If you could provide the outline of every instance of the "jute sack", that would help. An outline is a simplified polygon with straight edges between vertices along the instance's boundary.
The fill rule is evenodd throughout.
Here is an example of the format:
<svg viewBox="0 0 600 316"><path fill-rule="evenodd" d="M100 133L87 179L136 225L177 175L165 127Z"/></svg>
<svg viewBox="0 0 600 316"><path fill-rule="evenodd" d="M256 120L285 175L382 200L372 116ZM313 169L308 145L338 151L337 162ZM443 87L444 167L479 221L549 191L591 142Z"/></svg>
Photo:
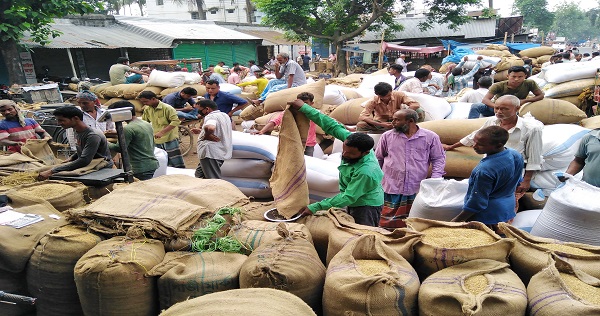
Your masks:
<svg viewBox="0 0 600 316"><path fill-rule="evenodd" d="M480 50L476 51L476 54L479 55L491 57L504 57L505 55L505 53L504 52L500 50L487 49L485 50Z"/></svg>
<svg viewBox="0 0 600 316"><path fill-rule="evenodd" d="M528 309L531 315L541 316L570 315L600 315L600 280L580 270L577 266L553 255L544 269L532 277L527 289L528 301Z"/></svg>
<svg viewBox="0 0 600 316"><path fill-rule="evenodd" d="M251 251L256 249L262 244L278 242L282 241L283 237L278 233L280 223L255 220L250 220L239 222L234 221L234 223L229 231L228 235L239 241ZM285 223L284 225L286 229L297 234L308 241L313 242L311 234L307 227L303 224L293 223Z"/></svg>
<svg viewBox="0 0 600 316"><path fill-rule="evenodd" d="M274 112L266 114L255 119L255 128L258 130L262 129L267 124L272 120L276 118L277 118L277 116L281 114L281 111L277 112Z"/></svg>
<svg viewBox="0 0 600 316"><path fill-rule="evenodd" d="M284 110L287 106L287 102L296 100L299 93L306 92L311 92L314 96L314 107L318 109L322 108L325 86L325 80L320 80L314 83L306 84L301 86L285 89L272 93L270 93L264 101L264 112L269 113Z"/></svg>
<svg viewBox="0 0 600 316"><path fill-rule="evenodd" d="M103 104L104 107L108 107L112 104L119 101L125 101L125 99L121 98L110 98L109 100L104 103Z"/></svg>
<svg viewBox="0 0 600 316"><path fill-rule="evenodd" d="M512 268L519 276L524 283L528 284L532 276L536 274L548 265L548 253L552 253L568 261L579 269L595 277L600 277L600 269L598 269L598 262L600 262L600 247L577 243L564 242L554 239L537 237L515 227L504 223L500 223L500 228L507 237L515 239L515 245L510 255L510 260Z"/></svg>
<svg viewBox="0 0 600 316"><path fill-rule="evenodd" d="M494 74L494 78L493 76L495 82L505 81L508 80L508 70L503 70L505 71L501 71Z"/></svg>
<svg viewBox="0 0 600 316"><path fill-rule="evenodd" d="M513 57L503 57L501 62L498 63L495 67L496 71L500 72L503 71L507 70L511 67L516 66L522 66L524 65L524 61L520 58L512 56Z"/></svg>
<svg viewBox="0 0 600 316"><path fill-rule="evenodd" d="M477 259L444 269L433 274L423 281L420 289L418 302L420 315L437 315L452 316L475 315L481 316L486 315L498 315L499 310L506 315L525 315L527 307L527 301L526 288L519 278L510 268L508 264L487 259Z"/></svg>
<svg viewBox="0 0 600 316"><path fill-rule="evenodd" d="M133 104L136 112L136 116L141 117L143 113L143 111L146 106L143 104L137 99L132 99L127 101Z"/></svg>
<svg viewBox="0 0 600 316"><path fill-rule="evenodd" d="M158 96L160 96L162 91L165 90L164 88L160 87L151 86L147 86L141 91L149 91L153 92Z"/></svg>
<svg viewBox="0 0 600 316"><path fill-rule="evenodd" d="M276 207L273 201L268 202L250 202L243 206L242 211L242 220L246 221L250 220L267 221L264 217L264 213L269 210Z"/></svg>
<svg viewBox="0 0 600 316"><path fill-rule="evenodd" d="M327 254L329 239L329 234L336 229L336 226L333 219L328 215L335 212L337 216L344 218L348 222L352 222L354 221L353 217L344 212L333 209L325 211L319 211L311 216L302 217L295 222L297 223L304 224L309 230L316 250L319 255L319 257L324 264L326 263Z"/></svg>
<svg viewBox="0 0 600 316"><path fill-rule="evenodd" d="M514 240L500 237L485 225L479 222L445 222L416 218L407 218L408 227L423 234L421 239L415 244L415 259L413 265L421 277L425 278L435 272L451 266L476 259L489 259L507 263L509 254L513 246ZM427 229L437 229L432 231Z"/></svg>
<svg viewBox="0 0 600 316"><path fill-rule="evenodd" d="M330 116L338 121L343 124L351 125L355 125L359 122L359 118L361 113L365 108L361 105L372 98L357 98L345 102L338 106L331 112Z"/></svg>
<svg viewBox="0 0 600 316"><path fill-rule="evenodd" d="M250 316L316 316L315 312L297 296L284 291L267 288L258 288L254 289L238 289L215 293L210 294L188 300L177 304L162 312L159 316L195 316L200 315L223 316L239 315Z"/></svg>
<svg viewBox="0 0 600 316"><path fill-rule="evenodd" d="M0 270L0 289L6 293L29 296L27 289L27 285L25 277L25 272L15 273L4 270ZM0 303L0 315L9 316L36 315L36 311L35 306L22 304L10 304Z"/></svg>
<svg viewBox="0 0 600 316"><path fill-rule="evenodd" d="M483 157L484 156L478 154L470 147L460 147L452 150L446 151L445 177L452 178L469 178L473 169L474 169Z"/></svg>
<svg viewBox="0 0 600 316"><path fill-rule="evenodd" d="M554 98L557 99L572 103L573 104L578 108L581 108L581 102L578 98L578 96L568 96L566 97ZM581 122L580 123L581 125Z"/></svg>
<svg viewBox="0 0 600 316"><path fill-rule="evenodd" d="M279 228L279 232L283 240L278 242L263 244L253 251L242 267L240 273L240 288L249 288L263 287L283 290L299 297L310 306L316 313L320 315L322 294L326 270L317 253L312 243L301 234L289 230L282 224Z"/></svg>
<svg viewBox="0 0 600 316"><path fill-rule="evenodd" d="M549 61L552 56L552 54L547 54L549 55L543 55L536 58L537 63L540 65Z"/></svg>
<svg viewBox="0 0 600 316"><path fill-rule="evenodd" d="M240 118L245 121L252 120L254 120L264 115L264 106L262 102L260 105L251 104L243 109L240 115Z"/></svg>
<svg viewBox="0 0 600 316"><path fill-rule="evenodd" d="M46 201L52 205L55 209L61 212L71 208L82 207L85 203L83 193L86 189L86 186L79 182L69 182L57 180L46 180L46 181L20 185L9 190L6 194L12 201L13 205L20 206L31 205L42 201Z"/></svg>
<svg viewBox="0 0 600 316"><path fill-rule="evenodd" d="M196 89L198 97L199 96L204 96L206 93L206 88L204 85L198 84L183 84L183 85L176 87L163 89L160 93L160 97L162 98L169 94L173 93L174 92L179 92L185 88L187 87L191 87L195 89Z"/></svg>
<svg viewBox="0 0 600 316"><path fill-rule="evenodd" d="M423 122L418 124L421 127L433 131L440 137L440 141L444 144L453 144L474 131L482 127L485 122L488 118L481 118L477 119L452 119Z"/></svg>
<svg viewBox="0 0 600 316"><path fill-rule="evenodd" d="M101 242L81 257L77 262L74 269L75 280L84 315L158 315L158 294L155 277L144 277L145 273L161 262L165 255L163 244L159 240L145 239L130 239L126 237L116 237Z"/></svg>
<svg viewBox="0 0 600 316"><path fill-rule="evenodd" d="M58 159L54 154L50 145L51 139L28 139L25 144L21 148L21 153L29 157L36 159L49 166L56 165L62 163L62 160Z"/></svg>
<svg viewBox="0 0 600 316"><path fill-rule="evenodd" d="M577 123L583 119L587 118L587 115L581 110L571 103L566 101L546 98L542 100L526 104L522 106L519 112L519 116L523 116L527 113L529 113L545 125L565 123L563 124L573 123Z"/></svg>
<svg viewBox="0 0 600 316"><path fill-rule="evenodd" d="M356 91L352 89L344 88L340 88L340 91L343 93L347 100L349 100L361 98L361 95Z"/></svg>
<svg viewBox="0 0 600 316"><path fill-rule="evenodd" d="M552 98L559 98L571 96L579 96L585 88L593 87L595 84L595 79L592 78L588 79L580 79L566 82L558 84L544 92L545 97Z"/></svg>
<svg viewBox="0 0 600 316"><path fill-rule="evenodd" d="M90 89L90 91L100 98L105 98L103 94L104 90L107 88L112 86L113 85L109 82L101 84L92 86Z"/></svg>
<svg viewBox="0 0 600 316"><path fill-rule="evenodd" d="M408 262L400 255L388 246L383 243L379 237L372 235L365 235L354 240L343 248L332 260L329 265L323 295L323 311L325 316L368 315L418 315L417 306L417 297L420 284L417 274Z"/></svg>
<svg viewBox="0 0 600 316"><path fill-rule="evenodd" d="M439 68L439 73L444 74L446 74L448 71L448 67L452 65L456 65L457 64L452 62L448 62L444 64Z"/></svg>
<svg viewBox="0 0 600 316"><path fill-rule="evenodd" d="M36 247L28 263L26 272L28 288L31 295L37 298L36 305L38 310L43 311L43 315L82 315L83 313L74 278L74 268L78 260L88 251L101 242L103 238L86 230L71 225L67 225L56 229L44 236Z"/></svg>
<svg viewBox="0 0 600 316"><path fill-rule="evenodd" d="M158 282L158 294L161 309L166 309L177 303L186 301L191 298L197 297L216 292L220 292L239 288L239 272L242 265L247 259L246 255L235 253L209 252L198 253L192 252L167 252L162 262L157 265L148 272L146 276L154 276L159 277Z"/></svg>
<svg viewBox="0 0 600 316"><path fill-rule="evenodd" d="M42 215L45 220L33 224L19 229L4 225L0 225L0 235L4 241L10 241L10 242L0 242L0 270L8 271L12 273L17 273L24 270L37 244L48 232L52 231L58 227L66 225L67 223L62 214L57 211L47 202L42 201L33 205L16 208L15 211L26 214L33 214ZM60 216L58 220L51 219L49 215Z"/></svg>
<svg viewBox="0 0 600 316"><path fill-rule="evenodd" d="M600 116L596 116L588 118L587 118L580 121L580 125L586 128L593 129L600 128Z"/></svg>
<svg viewBox="0 0 600 316"><path fill-rule="evenodd" d="M541 47L536 47L523 50L518 53L522 56L525 56L535 58L546 55L553 55L555 51L555 49L551 47L547 46L539 46Z"/></svg>
<svg viewBox="0 0 600 316"><path fill-rule="evenodd" d="M103 96L106 98L113 98L115 97L129 99L135 99L139 93L143 91L146 88L147 84L124 84L114 85L106 88L103 92Z"/></svg>
<svg viewBox="0 0 600 316"><path fill-rule="evenodd" d="M510 49L507 46L499 44L491 44L486 47L486 50L491 50L506 51ZM480 52L479 50L478 52Z"/></svg>

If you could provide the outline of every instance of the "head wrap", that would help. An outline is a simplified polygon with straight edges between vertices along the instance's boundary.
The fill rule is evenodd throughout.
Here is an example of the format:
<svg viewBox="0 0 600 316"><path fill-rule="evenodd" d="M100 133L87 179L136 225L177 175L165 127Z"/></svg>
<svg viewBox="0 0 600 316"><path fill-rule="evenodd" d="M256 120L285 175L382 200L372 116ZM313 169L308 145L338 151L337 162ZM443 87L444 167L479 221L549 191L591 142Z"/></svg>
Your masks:
<svg viewBox="0 0 600 316"><path fill-rule="evenodd" d="M79 92L76 96L77 99L81 99L91 101L93 101L97 107L101 105L99 100L97 96L92 92L87 90L82 90L84 91Z"/></svg>
<svg viewBox="0 0 600 316"><path fill-rule="evenodd" d="M22 127L25 127L26 125L24 114L22 113L20 108L14 101L10 100L0 100L0 107L9 105L10 106L11 106L16 110L19 123Z"/></svg>

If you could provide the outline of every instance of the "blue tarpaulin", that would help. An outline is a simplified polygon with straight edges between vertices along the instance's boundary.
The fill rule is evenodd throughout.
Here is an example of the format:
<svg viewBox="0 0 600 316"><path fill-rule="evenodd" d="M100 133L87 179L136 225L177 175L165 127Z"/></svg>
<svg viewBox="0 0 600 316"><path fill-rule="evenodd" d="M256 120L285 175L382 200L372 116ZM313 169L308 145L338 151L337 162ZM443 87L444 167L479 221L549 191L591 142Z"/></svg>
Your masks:
<svg viewBox="0 0 600 316"><path fill-rule="evenodd" d="M456 63L458 64L464 56L476 53L467 46L465 47L460 47L460 46L452 50L451 54L444 58L442 62L442 64L444 64L450 62Z"/></svg>
<svg viewBox="0 0 600 316"><path fill-rule="evenodd" d="M501 42L495 42L492 44L499 44L507 46L511 52L518 52L527 49L541 46L540 44L532 43L508 43L504 44L504 43L500 41Z"/></svg>
<svg viewBox="0 0 600 316"><path fill-rule="evenodd" d="M439 39L440 41L443 45L446 50L448 49L453 50L458 47L461 46L465 46L469 45L467 43L463 43L452 40L445 40Z"/></svg>

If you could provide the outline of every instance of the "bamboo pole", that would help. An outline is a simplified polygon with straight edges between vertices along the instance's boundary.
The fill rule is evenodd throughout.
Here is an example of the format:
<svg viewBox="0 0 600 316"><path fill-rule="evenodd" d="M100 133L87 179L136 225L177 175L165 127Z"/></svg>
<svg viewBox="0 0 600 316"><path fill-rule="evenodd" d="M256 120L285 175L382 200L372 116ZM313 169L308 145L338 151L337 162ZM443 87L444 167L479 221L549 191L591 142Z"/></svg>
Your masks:
<svg viewBox="0 0 600 316"><path fill-rule="evenodd" d="M507 42L507 40L508 32L505 32L504 37L504 41L503 42L505 46Z"/></svg>
<svg viewBox="0 0 600 316"><path fill-rule="evenodd" d="M385 32L385 30L383 30L381 39L379 55L378 62L378 69L380 69L382 68L383 58L384 51L383 47Z"/></svg>

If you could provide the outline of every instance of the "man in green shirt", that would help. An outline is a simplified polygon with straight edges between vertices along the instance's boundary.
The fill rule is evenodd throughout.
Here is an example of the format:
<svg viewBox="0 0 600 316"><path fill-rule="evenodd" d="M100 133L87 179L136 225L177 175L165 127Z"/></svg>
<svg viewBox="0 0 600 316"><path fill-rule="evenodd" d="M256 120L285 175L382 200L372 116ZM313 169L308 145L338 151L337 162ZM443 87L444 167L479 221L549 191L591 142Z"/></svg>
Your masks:
<svg viewBox="0 0 600 316"><path fill-rule="evenodd" d="M178 131L178 127L181 122L177 115L176 110L171 106L160 101L154 92L150 91L142 91L138 97L141 103L145 106L142 116L142 120L146 121L151 123L154 133L154 139L156 147L165 150L168 156L168 166L179 168L186 168L179 148Z"/></svg>
<svg viewBox="0 0 600 316"><path fill-rule="evenodd" d="M124 84L137 83L143 83L143 75L148 75L148 73L134 69L129 66L129 59L126 57L119 57L116 63L110 67L109 72L110 81L112 85ZM128 77L127 78L126 74L128 72L134 73L136 74Z"/></svg>
<svg viewBox="0 0 600 316"><path fill-rule="evenodd" d="M129 154L131 167L134 177L140 180L147 180L152 178L159 165L158 161L154 155L154 148L153 129L151 124L136 117L134 105L128 101L122 100L109 105L109 109L128 108L132 111L132 118L123 128L125 139L125 145ZM110 150L119 152L120 148L118 143L109 143L108 145Z"/></svg>
<svg viewBox="0 0 600 316"><path fill-rule="evenodd" d="M362 133L351 133L343 125L300 100L296 100L289 103L323 129L325 133L333 136L343 142L342 162L338 168L340 193L333 197L311 204L299 211L305 215L311 215L320 210L326 210L332 207L341 208L346 207L349 214L354 217L356 223L371 226L378 226L384 199L382 185L383 173L373 151L374 141L369 135Z"/></svg>
<svg viewBox="0 0 600 316"><path fill-rule="evenodd" d="M508 80L496 83L491 86L481 102L472 104L468 118L470 119L479 118L480 116L488 117L494 115L494 108L495 100L504 95L513 95L519 98L521 106L526 103L538 101L542 100L544 97L544 93L534 81L530 79L526 79L528 74L527 70L521 66L514 66L508 69ZM534 94L533 98L528 96L530 92Z"/></svg>

